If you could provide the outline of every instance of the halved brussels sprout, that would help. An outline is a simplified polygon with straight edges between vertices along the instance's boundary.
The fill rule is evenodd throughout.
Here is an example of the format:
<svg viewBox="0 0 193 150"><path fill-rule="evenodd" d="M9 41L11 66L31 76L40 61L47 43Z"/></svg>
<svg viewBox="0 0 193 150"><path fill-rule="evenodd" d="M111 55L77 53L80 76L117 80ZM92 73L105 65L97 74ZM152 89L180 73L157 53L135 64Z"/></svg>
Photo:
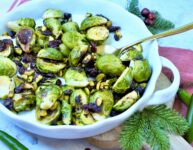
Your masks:
<svg viewBox="0 0 193 150"><path fill-rule="evenodd" d="M13 107L16 112L24 111L29 110L30 110L35 106L35 102L36 98L35 95L31 94L33 93L26 93L28 92L24 93L14 94L14 97L12 98L13 100Z"/></svg>
<svg viewBox="0 0 193 150"><path fill-rule="evenodd" d="M70 125L72 120L72 107L69 103L64 100L62 102L62 107L61 111L62 115L62 122L66 125Z"/></svg>
<svg viewBox="0 0 193 150"><path fill-rule="evenodd" d="M53 110L43 110L38 107L36 107L36 116L37 120L44 124L50 125L51 124L56 121L59 117L61 113L61 106L59 102L57 100L54 105L55 105L56 108Z"/></svg>
<svg viewBox="0 0 193 150"><path fill-rule="evenodd" d="M103 17L99 16L90 16L92 17L88 17L84 19L81 23L81 27L80 28L81 30L85 30L92 27L97 26L103 25L107 23L107 19Z"/></svg>
<svg viewBox="0 0 193 150"><path fill-rule="evenodd" d="M37 38L37 42L36 40L38 46L43 47L47 47L48 45L49 40L49 36L47 36L43 35L41 29L42 31L41 27L37 27L35 31L35 33Z"/></svg>
<svg viewBox="0 0 193 150"><path fill-rule="evenodd" d="M0 56L0 76L7 76L11 77L15 75L17 70L17 66L16 65L13 61L6 57Z"/></svg>
<svg viewBox="0 0 193 150"><path fill-rule="evenodd" d="M150 78L151 72L151 68L149 64L148 60L144 59L146 60L138 60L134 61L133 73L133 77L135 81L139 82L143 82L148 80Z"/></svg>
<svg viewBox="0 0 193 150"><path fill-rule="evenodd" d="M75 89L72 93L70 97L70 103L72 107L80 106L81 105L88 104L88 97L85 92L81 89Z"/></svg>
<svg viewBox="0 0 193 150"><path fill-rule="evenodd" d="M70 68L65 72L64 77L66 84L67 85L75 87L84 87L88 85L89 83L88 79L84 70L78 70L78 68Z"/></svg>
<svg viewBox="0 0 193 150"><path fill-rule="evenodd" d="M59 47L60 52L62 53L64 57L68 57L70 53L70 49L64 44L60 44Z"/></svg>
<svg viewBox="0 0 193 150"><path fill-rule="evenodd" d="M58 9L48 9L44 12L43 17L43 19L52 18L64 18L64 15L62 11Z"/></svg>
<svg viewBox="0 0 193 150"><path fill-rule="evenodd" d="M54 60L63 60L63 56L61 52L54 48L44 48L46 49L42 49L38 52L37 57L42 58Z"/></svg>
<svg viewBox="0 0 193 150"><path fill-rule="evenodd" d="M80 32L73 31L68 32L64 33L62 37L62 41L68 48L73 49L74 47L79 45L83 43L82 41L84 40L85 36L79 33Z"/></svg>
<svg viewBox="0 0 193 150"><path fill-rule="evenodd" d="M5 56L6 57L10 56L13 52L13 41L10 39L6 37L8 36L3 37L1 39L3 40L0 40L0 56Z"/></svg>
<svg viewBox="0 0 193 150"><path fill-rule="evenodd" d="M59 99L62 94L62 92L59 86L55 85L51 85L47 86L42 86L38 87L38 88L36 92L36 105L42 109L43 109L47 110L51 108L55 102Z"/></svg>
<svg viewBox="0 0 193 150"><path fill-rule="evenodd" d="M1 90L0 95L0 99L5 99L9 97L12 97L14 93L14 88L15 86L14 81L7 76L0 76L0 92Z"/></svg>
<svg viewBox="0 0 193 150"><path fill-rule="evenodd" d="M47 18L49 19L45 19L44 22L46 27L51 31L53 35L57 38L62 34L61 27L61 23L58 19L52 18Z"/></svg>
<svg viewBox="0 0 193 150"><path fill-rule="evenodd" d="M37 58L36 61L36 65L39 71L43 72L44 73L56 73L65 68L66 64L65 64L61 62L48 62L40 58Z"/></svg>
<svg viewBox="0 0 193 150"><path fill-rule="evenodd" d="M117 93L125 93L127 89L128 90L129 89L133 79L132 68L128 68L128 66L123 72L116 82L115 83L112 88L113 88L113 92L114 91Z"/></svg>
<svg viewBox="0 0 193 150"><path fill-rule="evenodd" d="M103 42L107 39L109 35L109 31L106 27L102 26L95 26L97 27L93 27L87 30L87 34L86 35L87 39L101 44Z"/></svg>
<svg viewBox="0 0 193 150"><path fill-rule="evenodd" d="M140 95L135 91L133 91L129 93L122 98L116 102L116 103L113 107L114 110L119 111L123 111L127 109L133 105L140 97Z"/></svg>
<svg viewBox="0 0 193 150"><path fill-rule="evenodd" d="M36 40L36 36L33 30L29 28L23 28L21 29L20 29L16 35L16 40L17 42L20 46L24 52L29 53L32 51L32 48L35 44Z"/></svg>
<svg viewBox="0 0 193 150"><path fill-rule="evenodd" d="M79 29L79 27L77 23L75 22L66 22L68 23L64 23L62 26L62 30L65 32L74 31L78 31Z"/></svg>
<svg viewBox="0 0 193 150"><path fill-rule="evenodd" d="M69 56L69 61L71 66L77 66L80 61L81 60L82 60L85 55L86 54L88 49L88 45L81 45L74 47L70 53Z"/></svg>
<svg viewBox="0 0 193 150"><path fill-rule="evenodd" d="M97 59L96 63L96 67L102 72L109 75L113 76L117 76L119 75L124 71L125 67L122 63L120 59L114 55L112 54L109 54L101 56Z"/></svg>
<svg viewBox="0 0 193 150"><path fill-rule="evenodd" d="M131 48L127 50L120 54L119 57L122 61L130 61L136 59L143 59L143 57L142 52L137 50L133 48Z"/></svg>
<svg viewBox="0 0 193 150"><path fill-rule="evenodd" d="M97 113L94 113L93 116L95 120L99 120L99 118L103 117L101 118L105 118L108 117L111 111L114 104L114 100L112 92L109 90L105 90L103 91L98 91L94 93L94 94L90 96L89 103L95 103L96 105L101 107L101 109L102 107L101 112ZM101 116L102 117L97 117L97 116Z"/></svg>
<svg viewBox="0 0 193 150"><path fill-rule="evenodd" d="M22 27L26 27L35 28L36 24L34 19L30 18L20 18L16 21L10 21L7 23L7 27L12 31L16 32L17 33L20 29L21 31Z"/></svg>
<svg viewBox="0 0 193 150"><path fill-rule="evenodd" d="M82 112L80 114L80 122L84 124L85 125L87 125L92 124L96 122L92 116L88 111L82 110Z"/></svg>

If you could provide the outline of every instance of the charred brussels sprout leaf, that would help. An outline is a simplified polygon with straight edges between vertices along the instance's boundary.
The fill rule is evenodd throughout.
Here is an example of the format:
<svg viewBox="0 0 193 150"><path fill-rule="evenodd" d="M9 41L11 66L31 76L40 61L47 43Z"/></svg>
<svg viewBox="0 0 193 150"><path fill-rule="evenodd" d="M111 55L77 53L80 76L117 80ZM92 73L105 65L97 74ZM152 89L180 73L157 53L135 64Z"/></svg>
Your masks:
<svg viewBox="0 0 193 150"><path fill-rule="evenodd" d="M83 110L80 114L80 122L84 124L85 125L87 125L92 124L96 122L92 116L88 111Z"/></svg>
<svg viewBox="0 0 193 150"><path fill-rule="evenodd" d="M44 12L43 17L43 19L52 18L64 18L64 15L62 11L57 9L48 9Z"/></svg>
<svg viewBox="0 0 193 150"><path fill-rule="evenodd" d="M52 34L57 38L61 35L62 31L61 30L61 22L57 19L53 18L49 18L44 20L46 28L47 27L51 32L52 30Z"/></svg>
<svg viewBox="0 0 193 150"><path fill-rule="evenodd" d="M88 45L79 45L81 46L77 46L73 48L69 55L69 61L72 66L77 66L80 61L81 60L82 60L86 53L88 49Z"/></svg>
<svg viewBox="0 0 193 150"><path fill-rule="evenodd" d="M43 109L47 110L51 108L55 102L59 99L62 93L62 92L59 86L55 85L51 85L47 86L42 86L38 87L37 91L36 92L36 105L42 109Z"/></svg>
<svg viewBox="0 0 193 150"><path fill-rule="evenodd" d="M13 80L6 76L0 76L0 99L5 99L9 97L12 97L14 93L14 89L15 85Z"/></svg>
<svg viewBox="0 0 193 150"><path fill-rule="evenodd" d="M20 29L16 35L16 40L17 42L20 46L24 52L29 53L32 51L32 48L35 44L36 40L36 36L34 32L35 31L29 28L22 28L21 31Z"/></svg>
<svg viewBox="0 0 193 150"><path fill-rule="evenodd" d="M70 103L72 107L77 107L75 106L81 105L88 104L88 97L85 92L81 89L78 89L74 90L70 97Z"/></svg>
<svg viewBox="0 0 193 150"><path fill-rule="evenodd" d="M37 57L42 58L54 60L63 60L63 56L61 52L54 48L47 48L40 50L38 53Z"/></svg>
<svg viewBox="0 0 193 150"><path fill-rule="evenodd" d="M109 31L106 27L102 26L95 26L97 27L93 27L89 29L88 30L86 35L87 39L101 44L102 43L107 39L109 35Z"/></svg>
<svg viewBox="0 0 193 150"><path fill-rule="evenodd" d="M97 26L103 25L107 23L107 19L103 17L99 16L90 16L92 17L88 17L84 19L81 23L81 27L80 28L81 30L85 30L92 27Z"/></svg>
<svg viewBox="0 0 193 150"><path fill-rule="evenodd" d="M65 72L64 77L65 81L67 85L75 87L84 87L88 85L89 84L88 79L84 70L74 69L75 68L70 68Z"/></svg>
<svg viewBox="0 0 193 150"><path fill-rule="evenodd" d="M63 32L76 31L80 30L79 29L79 27L77 23L75 22L66 22L68 23L64 23L62 26L62 28Z"/></svg>
<svg viewBox="0 0 193 150"><path fill-rule="evenodd" d="M17 70L16 64L11 60L8 58L1 56L0 57L0 76L7 76L11 77L15 75Z"/></svg>
<svg viewBox="0 0 193 150"><path fill-rule="evenodd" d="M132 70L132 69L127 67L123 72L119 78L118 79L113 86L113 91L115 91L117 93L125 93L127 89L128 90L129 89L132 82L133 77Z"/></svg>
<svg viewBox="0 0 193 150"><path fill-rule="evenodd" d="M95 120L101 120L98 118L104 118L108 117L111 111L114 104L114 100L112 92L108 90L103 90L105 91L98 91L94 93L94 94L90 96L89 103L94 103L99 106L101 107L101 112L97 113L94 113L93 116Z"/></svg>
<svg viewBox="0 0 193 150"><path fill-rule="evenodd" d="M133 91L129 93L122 98L116 102L116 103L113 107L114 110L119 111L123 111L127 109L133 105L140 97L138 93L135 91Z"/></svg>
<svg viewBox="0 0 193 150"><path fill-rule="evenodd" d="M104 55L98 58L96 62L96 67L102 72L109 75L113 76L117 76L119 75L124 71L125 67L122 63L120 59L114 55L112 54L106 54L108 55Z"/></svg>
<svg viewBox="0 0 193 150"><path fill-rule="evenodd" d="M134 62L133 73L133 77L135 81L139 82L143 82L148 80L150 77L151 73L151 69L148 61L146 60L137 60L135 61Z"/></svg>
<svg viewBox="0 0 193 150"><path fill-rule="evenodd" d="M73 49L74 47L79 45L83 43L82 41L83 41L85 37L83 36L85 35L83 35L78 32L74 31L72 31L64 33L62 37L62 41L68 48Z"/></svg>

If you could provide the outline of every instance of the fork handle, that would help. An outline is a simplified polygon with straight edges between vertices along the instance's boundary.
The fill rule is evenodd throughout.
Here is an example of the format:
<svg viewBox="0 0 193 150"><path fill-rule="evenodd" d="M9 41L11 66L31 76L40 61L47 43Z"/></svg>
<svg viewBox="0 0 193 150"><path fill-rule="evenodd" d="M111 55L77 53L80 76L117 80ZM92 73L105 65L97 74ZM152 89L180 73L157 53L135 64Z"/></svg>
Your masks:
<svg viewBox="0 0 193 150"><path fill-rule="evenodd" d="M157 39L169 36L174 35L185 32L189 30L193 29L193 23L189 23L191 24L188 24L178 28L169 30L161 33L150 36L139 40L125 46L121 48L120 49L121 52L128 48L137 44L138 44L148 41Z"/></svg>

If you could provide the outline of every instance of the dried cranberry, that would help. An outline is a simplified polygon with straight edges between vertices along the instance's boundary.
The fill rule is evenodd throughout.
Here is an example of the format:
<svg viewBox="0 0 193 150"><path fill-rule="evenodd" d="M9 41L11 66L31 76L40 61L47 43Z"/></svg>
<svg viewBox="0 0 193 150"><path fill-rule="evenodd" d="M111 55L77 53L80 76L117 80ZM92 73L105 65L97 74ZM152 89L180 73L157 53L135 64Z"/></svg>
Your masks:
<svg viewBox="0 0 193 150"><path fill-rule="evenodd" d="M72 17L71 13L66 12L64 13L64 17L67 21L68 20Z"/></svg>
<svg viewBox="0 0 193 150"><path fill-rule="evenodd" d="M22 82L19 86L14 89L15 94L16 93L20 93L23 89L24 85Z"/></svg>
<svg viewBox="0 0 193 150"><path fill-rule="evenodd" d="M4 39L3 42L7 45L13 45L13 41L10 39Z"/></svg>
<svg viewBox="0 0 193 150"><path fill-rule="evenodd" d="M121 29L119 26L110 26L109 28L108 26L109 32L114 32Z"/></svg>
<svg viewBox="0 0 193 150"><path fill-rule="evenodd" d="M19 67L18 71L20 74L24 74L24 73L26 69L23 67Z"/></svg>
<svg viewBox="0 0 193 150"><path fill-rule="evenodd" d="M4 50L6 48L6 44L2 41L4 40L0 40L0 52Z"/></svg>
<svg viewBox="0 0 193 150"><path fill-rule="evenodd" d="M92 67L93 68L86 67L85 69L86 73L92 77L96 77L98 73L97 69Z"/></svg>
<svg viewBox="0 0 193 150"><path fill-rule="evenodd" d="M141 14L143 17L147 17L149 15L150 11L148 8L144 8L141 12Z"/></svg>
<svg viewBox="0 0 193 150"><path fill-rule="evenodd" d="M14 60L15 64L19 67L22 67L23 65L20 61L16 60Z"/></svg>
<svg viewBox="0 0 193 150"><path fill-rule="evenodd" d="M31 30L27 29L23 29L19 31L17 35L19 40L22 44L28 44L30 41L32 37L33 32Z"/></svg>
<svg viewBox="0 0 193 150"><path fill-rule="evenodd" d="M56 85L61 86L62 84L61 80L59 78L56 82Z"/></svg>
<svg viewBox="0 0 193 150"><path fill-rule="evenodd" d="M13 100L11 98L7 98L3 101L3 105L10 110L13 110Z"/></svg>
<svg viewBox="0 0 193 150"><path fill-rule="evenodd" d="M97 51L97 47L96 43L92 42L91 41L90 46L92 52L96 52Z"/></svg>
<svg viewBox="0 0 193 150"><path fill-rule="evenodd" d="M114 33L114 37L115 41L119 41L120 39L120 37L115 34Z"/></svg>
<svg viewBox="0 0 193 150"><path fill-rule="evenodd" d="M42 34L46 36L51 36L52 34L53 33L49 30L44 30L46 31L42 31Z"/></svg>
<svg viewBox="0 0 193 150"><path fill-rule="evenodd" d="M52 40L54 41L49 41L49 42L48 46L52 48L56 48L59 47L60 43L61 45L61 40Z"/></svg>
<svg viewBox="0 0 193 150"><path fill-rule="evenodd" d="M36 63L35 62L31 62L30 65L31 69L34 69L36 67Z"/></svg>
<svg viewBox="0 0 193 150"><path fill-rule="evenodd" d="M69 95L73 92L72 91L71 89L67 89L66 91L65 89L63 93L67 95Z"/></svg>
<svg viewBox="0 0 193 150"><path fill-rule="evenodd" d="M82 102L81 101L81 97L80 96L76 96L75 98L75 102L78 103Z"/></svg>
<svg viewBox="0 0 193 150"><path fill-rule="evenodd" d="M110 114L111 118L112 117L116 116L120 114L121 113L114 110L112 110Z"/></svg>
<svg viewBox="0 0 193 150"><path fill-rule="evenodd" d="M142 96L144 92L144 90L140 85L136 87L135 91L141 95Z"/></svg>
<svg viewBox="0 0 193 150"><path fill-rule="evenodd" d="M10 37L14 38L16 34L15 32L11 31L10 30L9 35Z"/></svg>
<svg viewBox="0 0 193 150"><path fill-rule="evenodd" d="M25 53L22 55L22 61L26 63L31 62L33 62L35 60L35 56L31 54Z"/></svg>

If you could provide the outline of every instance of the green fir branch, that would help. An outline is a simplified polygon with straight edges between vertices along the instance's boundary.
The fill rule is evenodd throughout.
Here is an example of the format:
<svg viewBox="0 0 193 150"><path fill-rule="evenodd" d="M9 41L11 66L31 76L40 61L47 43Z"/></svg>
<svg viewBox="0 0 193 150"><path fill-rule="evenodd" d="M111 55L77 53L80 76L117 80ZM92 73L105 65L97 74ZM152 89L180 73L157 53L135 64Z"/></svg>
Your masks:
<svg viewBox="0 0 193 150"><path fill-rule="evenodd" d="M153 106L145 108L142 112L137 112L133 115L124 123L123 128L120 135L120 144L122 149L125 150L131 149L134 150L139 150L142 148L143 142L145 142L150 145L153 150L169 150L170 146L168 135L170 133L179 135L183 135L188 129L188 124L186 120L178 113L168 108L164 105L159 105L161 106Z"/></svg>
<svg viewBox="0 0 193 150"><path fill-rule="evenodd" d="M128 0L127 6L127 10L133 14L134 14L139 17L141 18L142 17L140 11L139 7L138 6L138 0Z"/></svg>

